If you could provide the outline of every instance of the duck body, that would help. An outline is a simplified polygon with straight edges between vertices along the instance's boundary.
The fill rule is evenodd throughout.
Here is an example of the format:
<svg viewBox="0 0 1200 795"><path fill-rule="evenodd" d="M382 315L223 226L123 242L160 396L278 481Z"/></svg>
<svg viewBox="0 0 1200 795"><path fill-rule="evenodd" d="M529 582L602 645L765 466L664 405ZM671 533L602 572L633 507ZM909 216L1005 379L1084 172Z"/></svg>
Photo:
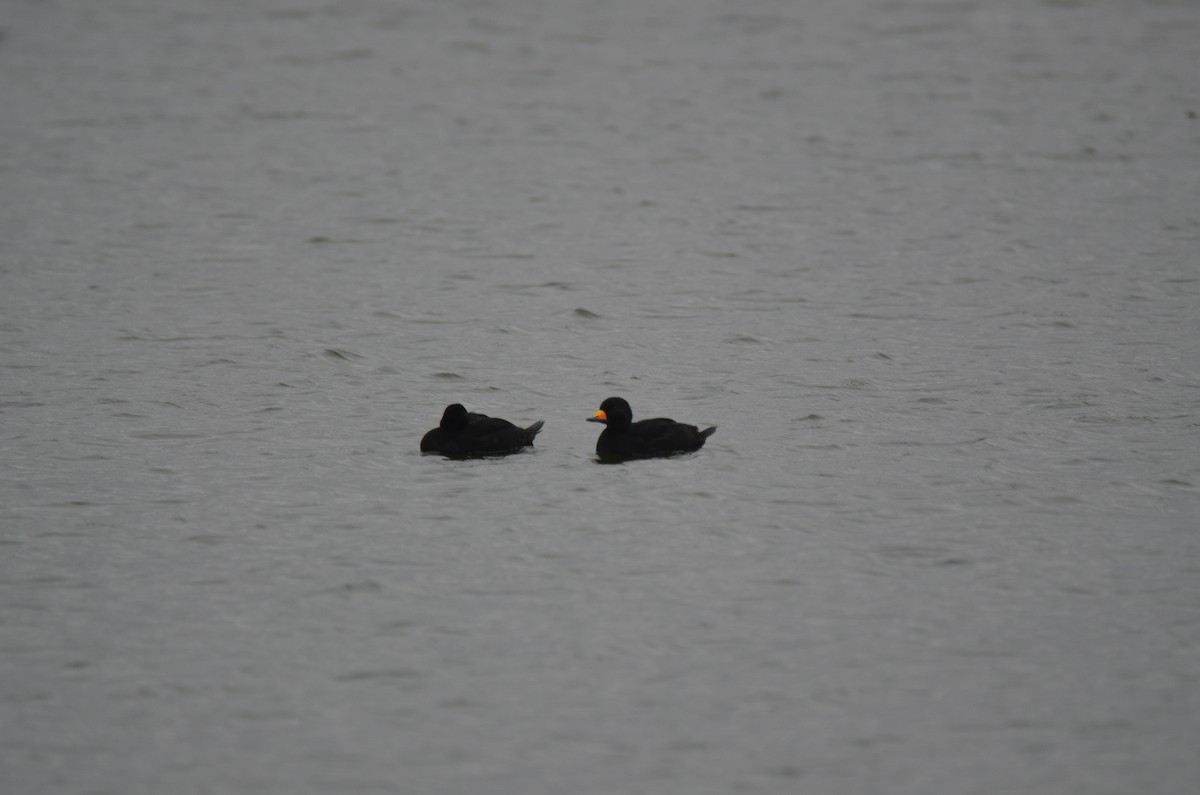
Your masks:
<svg viewBox="0 0 1200 795"><path fill-rule="evenodd" d="M620 460L665 457L698 450L703 446L707 438L715 432L716 426L703 429L667 418L656 418L637 421L632 421L632 411L627 401L618 397L610 397L601 404L600 409L588 421L599 422L606 426L597 441L596 452L602 460Z"/></svg>
<svg viewBox="0 0 1200 795"><path fill-rule="evenodd" d="M438 453L453 457L462 457L509 454L531 445L545 423L540 420L525 428L521 428L506 420L468 411L460 404L452 404L445 409L439 426L427 432L421 440L420 448L423 453Z"/></svg>

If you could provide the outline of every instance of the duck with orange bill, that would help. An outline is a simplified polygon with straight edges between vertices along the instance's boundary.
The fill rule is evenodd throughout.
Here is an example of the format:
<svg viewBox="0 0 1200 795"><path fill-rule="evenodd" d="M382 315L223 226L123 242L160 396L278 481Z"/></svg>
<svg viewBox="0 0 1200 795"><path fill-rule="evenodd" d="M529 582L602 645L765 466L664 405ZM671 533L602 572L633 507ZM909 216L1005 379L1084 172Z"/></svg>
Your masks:
<svg viewBox="0 0 1200 795"><path fill-rule="evenodd" d="M588 421L601 423L606 426L597 441L596 452L602 460L619 460L664 457L698 450L703 446L707 438L715 432L716 425L703 429L667 418L654 418L634 422L632 410L628 402L621 397L610 397L602 402L599 409Z"/></svg>

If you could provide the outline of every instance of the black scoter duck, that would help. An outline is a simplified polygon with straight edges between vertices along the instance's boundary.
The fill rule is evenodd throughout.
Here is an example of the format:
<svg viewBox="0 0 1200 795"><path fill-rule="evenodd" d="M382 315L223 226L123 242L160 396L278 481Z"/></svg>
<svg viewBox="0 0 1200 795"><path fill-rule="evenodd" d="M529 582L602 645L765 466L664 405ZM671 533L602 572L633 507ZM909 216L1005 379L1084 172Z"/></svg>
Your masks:
<svg viewBox="0 0 1200 795"><path fill-rule="evenodd" d="M633 422L631 409L627 401L619 397L611 397L601 402L600 410L587 420L607 425L597 441L596 451L602 459L611 460L660 457L698 450L715 430L716 425L700 431L696 426L682 423L666 418L656 418Z"/></svg>
<svg viewBox="0 0 1200 795"><path fill-rule="evenodd" d="M544 421L538 421L526 428L521 428L506 420L467 411L462 404L452 404L446 407L438 427L426 433L420 443L420 451L454 456L498 455L516 452L533 444L534 438L544 425Z"/></svg>

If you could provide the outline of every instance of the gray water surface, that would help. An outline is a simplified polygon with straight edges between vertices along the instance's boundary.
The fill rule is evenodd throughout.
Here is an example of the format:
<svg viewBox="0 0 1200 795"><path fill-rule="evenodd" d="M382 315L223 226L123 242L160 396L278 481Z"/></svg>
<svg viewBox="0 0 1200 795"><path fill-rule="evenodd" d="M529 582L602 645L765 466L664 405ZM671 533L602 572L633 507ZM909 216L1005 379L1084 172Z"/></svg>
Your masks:
<svg viewBox="0 0 1200 795"><path fill-rule="evenodd" d="M1195 2L647 0L347 1L9 0L0 13L0 782L3 793L409 793L725 795L729 793L1190 794L1200 776L1200 58L1200 7ZM599 467L590 415L608 395L626 396L637 414L720 426L702 452L678 458ZM449 402L545 429L531 452L462 463L419 454L416 443Z"/></svg>

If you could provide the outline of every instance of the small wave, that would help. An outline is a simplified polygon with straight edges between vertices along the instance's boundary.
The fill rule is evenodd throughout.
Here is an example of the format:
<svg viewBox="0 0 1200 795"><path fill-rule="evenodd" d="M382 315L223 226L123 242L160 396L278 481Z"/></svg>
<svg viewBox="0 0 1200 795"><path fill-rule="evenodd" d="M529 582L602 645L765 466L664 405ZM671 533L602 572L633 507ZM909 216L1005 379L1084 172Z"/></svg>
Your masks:
<svg viewBox="0 0 1200 795"><path fill-rule="evenodd" d="M345 349L327 348L322 351L322 355L335 359L348 361L354 359L359 359L363 358L361 355Z"/></svg>

